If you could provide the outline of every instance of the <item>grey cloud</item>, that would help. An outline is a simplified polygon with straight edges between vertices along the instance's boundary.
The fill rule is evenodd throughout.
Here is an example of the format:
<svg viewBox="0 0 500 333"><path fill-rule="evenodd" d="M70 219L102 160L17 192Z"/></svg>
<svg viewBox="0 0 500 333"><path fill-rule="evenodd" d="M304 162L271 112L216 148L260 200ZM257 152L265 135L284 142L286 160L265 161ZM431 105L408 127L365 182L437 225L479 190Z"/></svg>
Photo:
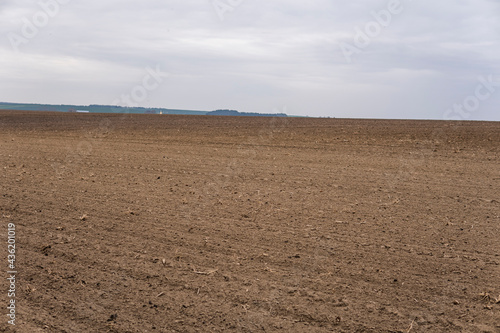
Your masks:
<svg viewBox="0 0 500 333"><path fill-rule="evenodd" d="M21 34L22 18L30 19L41 7L34 2L6 0L0 3L0 51L4 56L0 60L0 100L57 103L110 103L121 90L129 87L139 80L146 67L158 65L173 75L159 88L152 92L143 105L193 109L234 108L244 111L268 112L287 105L290 113L315 116L442 118L446 108L473 92L478 76L500 73L497 57L500 50L498 41L500 5L496 1L478 0L427 2L401 0L404 9L363 48L347 62L339 46L342 42L352 44L356 26L363 30L367 23L374 20L372 13L387 9L388 1L284 1L244 0L220 19L210 0L160 1L69 1L28 43L20 45L18 53L13 50L8 39L8 33ZM494 102L500 99L500 89L469 119L499 119ZM408 100L413 103L401 113Z"/></svg>

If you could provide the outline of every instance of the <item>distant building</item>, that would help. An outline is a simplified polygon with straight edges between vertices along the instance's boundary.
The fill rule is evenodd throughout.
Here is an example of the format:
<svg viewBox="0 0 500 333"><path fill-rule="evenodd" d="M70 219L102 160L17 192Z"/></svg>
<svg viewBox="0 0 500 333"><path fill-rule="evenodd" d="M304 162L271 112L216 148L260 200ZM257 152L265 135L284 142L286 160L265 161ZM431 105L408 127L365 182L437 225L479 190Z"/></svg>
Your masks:
<svg viewBox="0 0 500 333"><path fill-rule="evenodd" d="M89 113L89 111L87 110L76 110L77 113Z"/></svg>

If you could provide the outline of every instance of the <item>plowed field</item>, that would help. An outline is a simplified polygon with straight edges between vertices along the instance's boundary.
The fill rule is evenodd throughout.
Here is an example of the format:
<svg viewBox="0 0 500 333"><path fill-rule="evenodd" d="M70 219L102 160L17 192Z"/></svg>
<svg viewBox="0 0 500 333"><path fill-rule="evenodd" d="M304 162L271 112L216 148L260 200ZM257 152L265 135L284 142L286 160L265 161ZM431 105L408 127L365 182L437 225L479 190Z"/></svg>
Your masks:
<svg viewBox="0 0 500 333"><path fill-rule="evenodd" d="M2 242L1 331L10 332L445 332L500 332L500 123L424 121L141 115L119 115L0 111L0 235ZM16 326L8 324L7 238L9 222L16 228Z"/></svg>

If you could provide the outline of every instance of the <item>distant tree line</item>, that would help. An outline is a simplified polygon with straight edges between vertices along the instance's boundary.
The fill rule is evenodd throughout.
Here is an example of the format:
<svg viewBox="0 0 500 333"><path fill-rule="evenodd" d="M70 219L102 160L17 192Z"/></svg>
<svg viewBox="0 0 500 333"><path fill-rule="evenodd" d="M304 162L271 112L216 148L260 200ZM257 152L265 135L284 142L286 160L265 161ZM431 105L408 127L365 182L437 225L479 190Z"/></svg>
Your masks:
<svg viewBox="0 0 500 333"><path fill-rule="evenodd" d="M240 112L236 110L222 109L218 109L218 110L207 112L207 115L224 116L251 116L272 117L287 117L287 114L283 113L271 114L260 113L250 112Z"/></svg>

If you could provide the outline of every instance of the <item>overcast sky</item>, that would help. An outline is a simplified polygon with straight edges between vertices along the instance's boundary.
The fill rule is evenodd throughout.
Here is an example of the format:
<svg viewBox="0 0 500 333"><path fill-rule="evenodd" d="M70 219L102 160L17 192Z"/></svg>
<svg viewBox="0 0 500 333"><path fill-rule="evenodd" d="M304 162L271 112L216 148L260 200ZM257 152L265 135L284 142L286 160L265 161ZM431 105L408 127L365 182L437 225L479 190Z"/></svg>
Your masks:
<svg viewBox="0 0 500 333"><path fill-rule="evenodd" d="M226 108L247 112L285 112L292 115L369 118L500 120L500 0L359 0L270 0L145 0L141 1L125 0L0 0L0 101L60 104L111 104L203 110Z"/></svg>

